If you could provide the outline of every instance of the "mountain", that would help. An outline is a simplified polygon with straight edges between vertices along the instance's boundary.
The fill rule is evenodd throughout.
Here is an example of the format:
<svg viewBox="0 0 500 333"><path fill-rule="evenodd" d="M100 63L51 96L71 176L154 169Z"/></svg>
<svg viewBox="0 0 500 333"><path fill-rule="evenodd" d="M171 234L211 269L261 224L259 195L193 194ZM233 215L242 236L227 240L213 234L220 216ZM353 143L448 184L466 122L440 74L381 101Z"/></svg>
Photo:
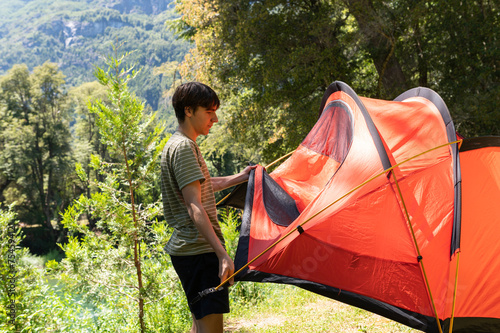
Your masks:
<svg viewBox="0 0 500 333"><path fill-rule="evenodd" d="M190 46L188 42L175 39L172 33L165 28L165 21L176 18L173 0L1 0L0 1L0 77L15 64L24 63L31 69L48 61L57 63L66 77L66 82L71 86L94 80L93 73L94 65L103 66L102 56L112 53L112 45L120 45L120 52L132 52L127 63L135 64L142 69L140 76L131 87L141 97L155 110L159 109L162 92L172 79L153 72L154 68L168 62L181 61Z"/></svg>

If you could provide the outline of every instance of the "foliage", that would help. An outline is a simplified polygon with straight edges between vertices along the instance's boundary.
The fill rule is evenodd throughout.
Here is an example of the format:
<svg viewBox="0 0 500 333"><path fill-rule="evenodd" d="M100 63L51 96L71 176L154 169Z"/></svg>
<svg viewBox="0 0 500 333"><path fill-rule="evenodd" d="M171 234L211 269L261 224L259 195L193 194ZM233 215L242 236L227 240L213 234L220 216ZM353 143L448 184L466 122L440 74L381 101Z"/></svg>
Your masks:
<svg viewBox="0 0 500 333"><path fill-rule="evenodd" d="M0 332L110 332L137 331L135 321L131 315L136 304L127 297L118 293L111 295L104 287L97 285L90 286L89 281L73 280L63 268L54 260L47 262L47 268L43 266L43 259L29 254L27 249L19 247L22 236L14 211L0 208ZM182 304L184 297L181 287L169 262L155 259L145 262L146 271L157 271L160 294L157 301L146 305L146 319L155 324L151 326L150 332L178 332L186 330L191 318L186 304ZM157 236L150 246L154 247L162 247L168 234L163 224L155 224L154 229ZM15 302L15 313L11 315L11 301ZM96 254L86 253L90 258ZM15 327L10 323L14 319ZM108 272L113 274L121 272ZM179 304L186 306L180 308Z"/></svg>
<svg viewBox="0 0 500 333"><path fill-rule="evenodd" d="M445 3L438 1L426 2L421 0L413 9L417 13L406 29L411 32L409 40L401 44L400 53L406 53L411 48L419 50L410 57L399 56L405 62L406 71L414 74L422 85L431 87L440 94L450 109L458 131L465 136L492 135L500 135L500 73L498 60L500 56L500 44L499 37L500 27L499 6L498 2L484 1L469 2L453 0ZM461 24L455 24L458 18Z"/></svg>
<svg viewBox="0 0 500 333"><path fill-rule="evenodd" d="M469 135L499 135L498 76L498 5L490 1L463 2L458 0L451 3L439 1L371 1L365 0L293 1L277 0L269 1L186 0L175 3L181 18L170 24L177 34L194 42L195 46L185 58L181 71L184 77L208 82L217 90L226 103L221 111L224 115L218 132L207 139L207 146L222 147L223 152L229 151L241 161L247 158L247 149L260 150L259 155L263 161L268 162L295 148L316 121L319 103L326 86L334 80L344 81L362 96L392 99L409 88L420 85L434 89L445 99L460 132ZM455 21L458 17L461 21L459 29Z"/></svg>
<svg viewBox="0 0 500 333"><path fill-rule="evenodd" d="M106 145L102 144L94 122L95 115L88 113L87 99L101 98L107 104L102 87L92 80L92 63L103 66L100 55L107 52L111 43L121 43L123 52L130 52L129 61L143 66L136 80L130 82L129 88L146 101L146 112L160 111L157 118L168 120L168 131L173 132L176 123L168 96L163 94L175 80L175 72L158 70L167 64L179 62L187 50L189 43L175 39L172 34L164 29L164 21L176 16L169 1L156 2L146 1L117 0L112 3L102 0L77 1L73 0L32 0L28 1L9 1L0 8L0 77L1 85L0 92L0 203L9 204L13 203L22 225L30 225L23 242L32 252L40 254L52 250L56 241L64 242L65 233L60 224L60 212L83 192L88 196L96 188L78 181L72 166L77 161L86 173L88 179L102 180L102 176L89 167L90 155L94 154L111 161ZM53 85L55 118L36 118L48 104L41 103L43 98L50 98L37 92L37 85L41 84L42 77ZM28 116L43 124L37 132L35 122L28 123ZM159 190L155 187L146 196L159 197ZM88 222L92 228L96 222L91 216L86 216Z"/></svg>
<svg viewBox="0 0 500 333"><path fill-rule="evenodd" d="M0 206L0 280L0 321L2 329L15 329L17 312L19 307L22 294L21 295L17 281L24 274L17 265L21 252L18 246L21 239L20 230L17 225L15 218L15 214L11 210L5 211Z"/></svg>
<svg viewBox="0 0 500 333"><path fill-rule="evenodd" d="M58 213L67 205L68 191L72 181L67 171L70 161L70 134L68 128L68 113L65 105L66 97L63 90L64 78L56 64L47 63L37 67L30 73L26 66L18 65L14 66L5 77L0 78L0 103L4 104L0 111L2 120L0 126L0 177L2 185L0 196L1 201L16 205L23 221L30 221L34 224L39 222L51 231L59 225ZM51 234L55 241L55 233Z"/></svg>
<svg viewBox="0 0 500 333"><path fill-rule="evenodd" d="M77 327L86 332L140 332L137 321L137 303L126 294L131 288L111 284L111 281L129 280L134 273L130 267L121 267L115 270L111 269L116 263L116 257L110 252L97 251L82 242L73 242L73 248L65 253L70 256L59 264L50 261L47 266L51 276L57 283L56 287L61 301L73 307L82 306L80 312L85 311L84 321ZM146 286L149 302L144 303L144 319L147 326L147 332L177 332L186 331L190 324L191 318L180 283L169 261L165 256L157 255L144 261L142 267L144 275L153 283L150 277L154 277L154 285ZM75 278L69 265L78 266L80 279ZM82 280L90 275L94 278L103 279L98 283ZM62 323L69 324L63 315L57 318ZM156 242L152 247L163 246ZM112 258L105 257L112 254ZM155 226L161 227L159 223ZM158 234L162 232L157 230Z"/></svg>
<svg viewBox="0 0 500 333"><path fill-rule="evenodd" d="M156 258L158 254L157 249L145 246L148 240L149 225L155 221L161 206L158 200L147 195L158 175L157 162L167 138L161 139L163 129L161 125L153 126L156 114L148 115L144 114L144 105L129 91L128 83L138 75L132 67L124 67L125 56L118 56L118 48L114 47L115 55L106 59L108 71L96 67L95 74L99 82L108 89L108 103L98 99L90 103L90 112L96 115L95 121L100 133L100 139L113 161L107 161L98 155L91 155L90 166L102 176L102 180L88 179L88 174L81 165L77 165L77 172L83 182L99 189L88 196L82 195L64 214L63 223L73 236L70 236L68 243L61 246L67 255L60 266L67 274L67 284L83 280L87 283L86 293L95 295L100 294L113 298L124 295L130 299L123 304L139 315L126 321L129 328L139 328L142 333L146 330L144 315L145 302L154 301L161 297L157 277L163 267L156 265L144 265L145 261ZM81 217L84 212L96 221L94 230L88 224L82 223ZM132 309L135 302L138 309ZM76 235L83 235L80 240Z"/></svg>
<svg viewBox="0 0 500 333"><path fill-rule="evenodd" d="M118 293L112 295L102 286L94 285L84 280L74 280L63 268L65 261L60 265L54 260L48 262L45 269L42 259L29 254L27 249L19 247L22 236L14 211L0 208L0 332L111 332L136 331L136 324L131 314L136 304L127 297ZM148 260L144 265L147 272L156 271L158 284L161 294L157 295L158 301L146 305L146 319L153 324L149 332L178 332L186 330L191 318L184 300L183 292L170 263L162 256L160 259ZM162 248L169 233L163 224L155 224L153 228L156 236L150 246L154 248ZM10 307L11 301L15 302L15 314L11 317ZM96 256L96 253L87 253L88 257ZM15 327L9 323L14 317ZM108 272L113 275L121 272Z"/></svg>
<svg viewBox="0 0 500 333"><path fill-rule="evenodd" d="M372 53L373 44L369 41L375 38L379 30L393 45L394 50L390 59L395 59L405 78L404 82L394 93L387 96L392 98L406 89L416 86L423 86L432 88L442 97L451 112L458 131L467 136L490 135L500 135L500 113L498 109L498 96L500 91L498 63L496 59L500 56L498 34L500 29L497 3L486 1L465 2L458 0L444 2L438 1L373 1L369 3L364 0L347 0L349 9L357 19L361 35L360 39ZM365 25L369 25L369 31L364 30ZM389 77L396 80L396 74ZM362 22L368 18L370 22Z"/></svg>
<svg viewBox="0 0 500 333"><path fill-rule="evenodd" d="M47 281L44 272L32 264L34 258L26 248L21 248L20 244L23 236L14 212L10 208L6 210L0 207L0 316L0 332L22 332L59 331L72 330L90 318L84 307L78 302L67 302L61 300Z"/></svg>
<svg viewBox="0 0 500 333"><path fill-rule="evenodd" d="M294 6L285 1L250 2L246 1L193 1L177 2L177 10L181 13L184 24L195 32L192 38L196 46L186 58L182 70L183 75L195 74L193 79L204 81L214 86L225 101L225 123L221 124L228 142L241 142L252 149L262 146L263 159L269 160L279 156L298 144L316 121L320 99L333 76L346 81L351 81L342 44L345 33L341 29L346 17L341 7L327 2L313 1Z"/></svg>
<svg viewBox="0 0 500 333"><path fill-rule="evenodd" d="M107 146L101 143L101 136L95 122L96 114L89 112L89 105L97 100L101 100L104 104L109 104L105 87L95 81L83 84L70 90L68 95L70 102L70 106L73 111L74 124L72 127L72 136L73 138L72 147L74 158L81 167L86 176L81 187L80 193L85 192L87 197L98 188L93 187L89 180L92 179L103 179L99 172L90 168L90 161L91 155L96 155L103 159L109 159L109 155L107 151ZM92 229L95 225L95 221L89 216L86 216Z"/></svg>

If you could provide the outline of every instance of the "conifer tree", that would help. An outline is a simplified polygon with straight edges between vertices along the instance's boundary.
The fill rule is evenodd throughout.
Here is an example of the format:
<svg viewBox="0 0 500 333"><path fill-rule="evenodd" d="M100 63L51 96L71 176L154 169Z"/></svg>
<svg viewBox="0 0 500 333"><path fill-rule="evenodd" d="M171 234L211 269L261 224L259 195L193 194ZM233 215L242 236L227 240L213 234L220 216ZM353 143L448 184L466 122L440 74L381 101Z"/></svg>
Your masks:
<svg viewBox="0 0 500 333"><path fill-rule="evenodd" d="M102 142L107 146L111 161L103 160L99 155L92 155L90 164L102 177L98 179L88 179L85 171L82 166L77 164L77 172L84 183L99 189L81 197L64 213L63 223L71 234L68 243L61 246L67 256L58 266L65 274L68 283L83 286L85 282L88 295L103 297L127 296L136 305L137 319L130 325L138 327L140 332L145 332L147 328L144 309L147 301L154 300L158 295L158 285L155 281L156 273L162 268L152 264L144 264L147 259L155 256L155 248L146 246L148 231L154 229L156 217L161 210L161 203L144 194L149 191L159 173L157 169L157 162L167 138L162 139L163 125L152 126L155 122L155 114L149 115L144 114L144 105L128 88L128 83L139 73L132 67L125 67L124 60L128 54L118 56L118 48L114 47L115 55L106 57L107 71L96 66L95 75L98 80L108 90L108 102L96 101L90 104L90 111L95 114ZM83 220L90 214L96 223L94 230Z"/></svg>

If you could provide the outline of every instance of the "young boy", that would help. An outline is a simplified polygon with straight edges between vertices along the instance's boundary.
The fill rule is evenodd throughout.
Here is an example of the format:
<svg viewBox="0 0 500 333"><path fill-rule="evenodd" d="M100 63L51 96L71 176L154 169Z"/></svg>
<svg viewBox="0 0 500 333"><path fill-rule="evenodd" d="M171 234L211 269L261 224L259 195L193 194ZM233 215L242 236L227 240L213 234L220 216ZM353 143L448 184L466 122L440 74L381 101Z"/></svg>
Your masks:
<svg viewBox="0 0 500 333"><path fill-rule="evenodd" d="M174 231L165 248L180 279L193 317L193 326L190 332L223 332L223 313L229 313L229 301L227 288L208 295L192 305L192 302L199 292L218 285L234 273L234 263L225 250L224 241L217 218L214 193L247 180L252 167L247 167L240 173L232 176L211 178L196 141L198 135L207 135L213 124L218 121L216 113L220 103L216 93L208 86L198 82L189 82L178 87L173 95L172 102L179 125L177 130L168 141L163 150L161 162L162 193L165 218Z"/></svg>

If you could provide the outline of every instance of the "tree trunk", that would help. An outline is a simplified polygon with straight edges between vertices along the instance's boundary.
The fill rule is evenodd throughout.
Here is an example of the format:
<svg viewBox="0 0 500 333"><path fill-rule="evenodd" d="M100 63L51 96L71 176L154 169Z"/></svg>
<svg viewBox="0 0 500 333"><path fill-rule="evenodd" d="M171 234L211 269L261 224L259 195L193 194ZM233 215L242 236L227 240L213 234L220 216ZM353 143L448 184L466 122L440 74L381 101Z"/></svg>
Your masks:
<svg viewBox="0 0 500 333"><path fill-rule="evenodd" d="M415 33L414 32L415 50L417 55L419 79L419 85L424 87L428 87L428 71L427 60L424 54L425 45L423 45L422 36L420 26L417 21L414 29Z"/></svg>
<svg viewBox="0 0 500 333"><path fill-rule="evenodd" d="M379 75L379 80L377 97L382 98L393 98L408 89L406 79L401 67L394 53L396 45L396 40L392 33L385 23L386 18L378 16L371 0L346 0L349 11L353 14L365 39L372 59Z"/></svg>
<svg viewBox="0 0 500 333"><path fill-rule="evenodd" d="M141 255L139 233L139 223L136 214L135 202L134 197L134 188L132 182L132 177L128 161L127 151L123 144L122 150L126 167L128 181L130 194L132 215L134 223L134 232L133 236L134 248L134 263L136 270L138 284L139 294L138 299L139 315L139 319L140 329L141 333L146 333L146 328L144 320L144 307L143 284L142 274L141 259Z"/></svg>

